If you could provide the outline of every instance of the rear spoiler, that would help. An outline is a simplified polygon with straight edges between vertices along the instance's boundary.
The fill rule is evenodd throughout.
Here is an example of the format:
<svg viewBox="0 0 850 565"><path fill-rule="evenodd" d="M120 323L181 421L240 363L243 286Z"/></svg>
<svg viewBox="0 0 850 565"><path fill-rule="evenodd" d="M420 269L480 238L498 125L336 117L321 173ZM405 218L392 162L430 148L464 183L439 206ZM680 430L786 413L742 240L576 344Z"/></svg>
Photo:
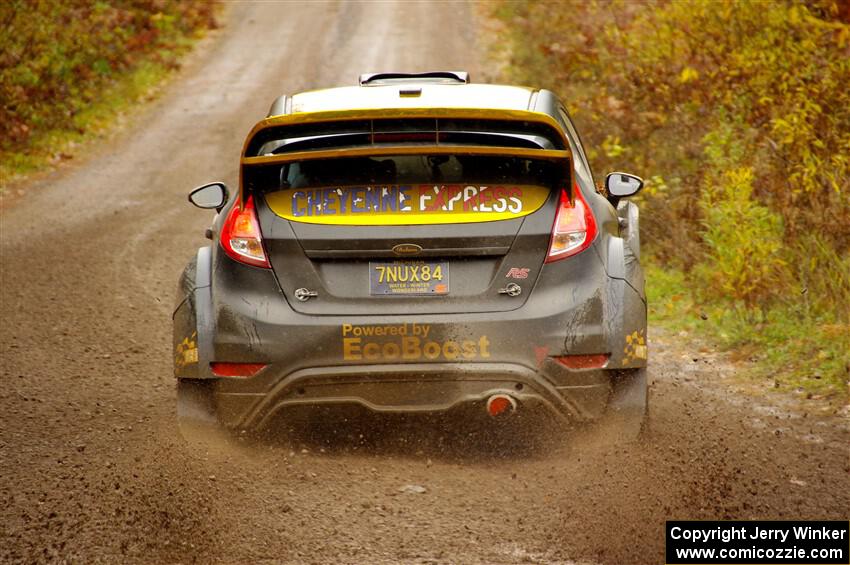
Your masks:
<svg viewBox="0 0 850 565"><path fill-rule="evenodd" d="M523 110L435 108L387 109L333 111L272 116L256 124L246 139L242 153L240 178L246 166L267 165L305 160L378 155L431 154L501 155L550 160L571 160L571 155L565 134L552 116L538 112Z"/></svg>
<svg viewBox="0 0 850 565"><path fill-rule="evenodd" d="M376 136L385 135L384 141L389 141L387 135L406 134L413 135L436 134L433 142L437 144L451 142L448 138L460 133L471 133L494 136L508 135L518 139L534 137L533 145L523 144L519 146L568 151L569 143L562 129L552 116L544 113L524 110L461 109L451 108L413 108L409 109L381 109L334 111L270 116L257 123L246 139L242 153L243 159L271 153L280 153L279 149L293 140L343 134L349 136L344 146L376 145ZM475 143L479 145L503 146L503 143ZM272 146L275 141L284 141Z"/></svg>
<svg viewBox="0 0 850 565"><path fill-rule="evenodd" d="M546 125L497 120L484 120L416 118L404 119L356 120L344 122L333 122L296 126L282 126L265 130L256 136L246 151L246 157L279 155L292 152L363 147L375 147L391 144L415 143L421 145L433 144L466 145L539 149L564 149L560 137Z"/></svg>

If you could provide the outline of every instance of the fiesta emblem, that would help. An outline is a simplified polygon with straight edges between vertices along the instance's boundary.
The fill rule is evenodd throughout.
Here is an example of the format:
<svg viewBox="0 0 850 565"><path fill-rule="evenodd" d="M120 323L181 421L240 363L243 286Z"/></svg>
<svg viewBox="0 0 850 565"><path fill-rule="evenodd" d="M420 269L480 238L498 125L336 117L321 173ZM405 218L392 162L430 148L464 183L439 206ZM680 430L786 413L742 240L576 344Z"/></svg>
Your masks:
<svg viewBox="0 0 850 565"><path fill-rule="evenodd" d="M422 247L416 244L408 243L396 244L392 249L393 253L400 256L408 256L417 255L422 252Z"/></svg>

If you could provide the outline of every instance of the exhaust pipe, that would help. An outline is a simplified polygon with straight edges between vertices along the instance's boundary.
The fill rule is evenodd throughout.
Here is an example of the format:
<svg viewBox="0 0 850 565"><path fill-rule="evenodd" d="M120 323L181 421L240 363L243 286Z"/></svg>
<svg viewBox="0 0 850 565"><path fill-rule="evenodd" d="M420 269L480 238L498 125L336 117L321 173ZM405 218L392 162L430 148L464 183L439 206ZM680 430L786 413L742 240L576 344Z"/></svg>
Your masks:
<svg viewBox="0 0 850 565"><path fill-rule="evenodd" d="M486 404L487 413L494 418L502 416L503 417L512 414L517 408L517 402L513 397L506 394L496 394L489 397Z"/></svg>

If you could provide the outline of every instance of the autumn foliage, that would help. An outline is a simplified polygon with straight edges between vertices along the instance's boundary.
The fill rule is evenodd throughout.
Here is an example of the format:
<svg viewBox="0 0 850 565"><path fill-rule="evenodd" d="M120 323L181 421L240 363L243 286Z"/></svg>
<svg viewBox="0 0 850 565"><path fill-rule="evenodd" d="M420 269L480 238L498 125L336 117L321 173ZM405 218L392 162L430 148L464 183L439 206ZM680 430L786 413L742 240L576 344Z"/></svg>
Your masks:
<svg viewBox="0 0 850 565"><path fill-rule="evenodd" d="M101 89L121 73L135 67L140 61L154 59L168 65L176 65L176 58L187 39L199 30L216 27L212 2L185 0L133 0L124 2L80 0L7 0L0 3L0 150L22 150L35 133L72 124L76 114L98 99Z"/></svg>
<svg viewBox="0 0 850 565"><path fill-rule="evenodd" d="M562 95L585 135L597 176L611 170L629 170L649 178L643 201L643 238L660 261L700 273L699 287L710 297L727 298L749 308L761 308L807 290L818 309L834 311L843 302L845 322L850 308L850 92L850 14L845 3L832 0L802 2L730 2L697 0L641 3L627 1L574 3L506 2L497 8L509 47L508 73L511 79L552 88Z"/></svg>
<svg viewBox="0 0 850 565"><path fill-rule="evenodd" d="M648 183L640 199L642 239L654 264L662 266L657 284L678 280L674 296L660 296L666 310L680 313L670 323L700 328L765 362L763 375L792 374L803 390L839 392L850 385L850 151L850 3L845 0L751 1L720 0L544 2L522 0L498 2L493 13L501 24L501 51L506 80L549 88L561 94L583 134L598 181L609 171L624 170L644 176ZM680 310L684 302L693 305L691 310Z"/></svg>

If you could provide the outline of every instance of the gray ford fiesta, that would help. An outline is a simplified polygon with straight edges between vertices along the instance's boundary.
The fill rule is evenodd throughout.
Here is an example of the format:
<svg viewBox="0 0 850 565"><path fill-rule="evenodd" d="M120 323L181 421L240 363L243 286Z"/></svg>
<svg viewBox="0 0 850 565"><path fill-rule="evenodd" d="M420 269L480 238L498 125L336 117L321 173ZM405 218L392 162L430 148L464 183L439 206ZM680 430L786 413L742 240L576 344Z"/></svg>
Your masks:
<svg viewBox="0 0 850 565"><path fill-rule="evenodd" d="M482 418L505 418L522 411L544 413L564 422L595 420L613 415L623 420L623 434L636 434L647 418L646 301L641 263L637 206L626 199L642 189L640 177L612 172L597 189L577 132L563 104L549 91L514 86L471 84L465 72L363 74L358 85L281 96L247 137L241 154L239 187L231 193L221 182L200 186L188 196L193 205L218 212L207 235L213 243L199 249L180 279L173 323L179 418L237 430L266 428L287 411L323 408L323 414L349 414L351 409L388 413L478 412Z"/></svg>

